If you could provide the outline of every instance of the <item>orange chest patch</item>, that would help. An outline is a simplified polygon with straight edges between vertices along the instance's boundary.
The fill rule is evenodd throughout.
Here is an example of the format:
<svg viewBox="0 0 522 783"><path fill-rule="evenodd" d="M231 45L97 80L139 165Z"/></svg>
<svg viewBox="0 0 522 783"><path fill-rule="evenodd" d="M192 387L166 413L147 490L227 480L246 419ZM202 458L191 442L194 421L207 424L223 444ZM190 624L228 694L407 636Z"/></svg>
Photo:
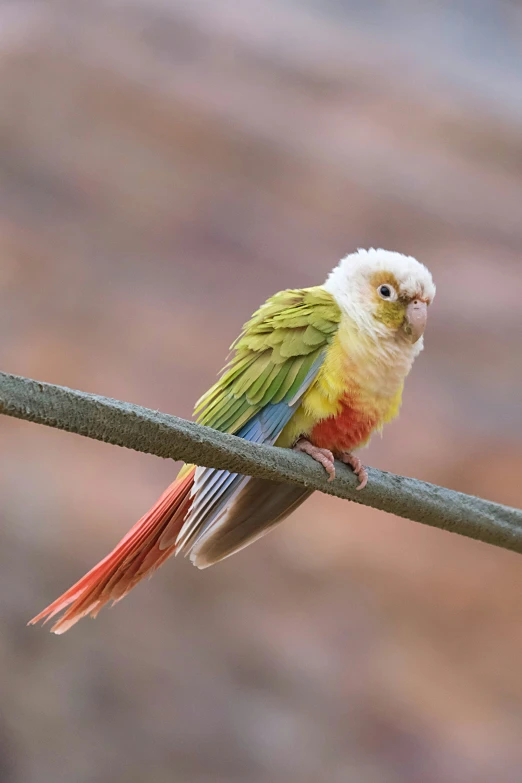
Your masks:
<svg viewBox="0 0 522 783"><path fill-rule="evenodd" d="M314 426L309 437L311 442L318 447L329 449L334 452L351 451L367 442L372 432L379 425L379 419L377 415L373 415L351 407L349 402L343 402L340 412L336 415L324 419Z"/></svg>

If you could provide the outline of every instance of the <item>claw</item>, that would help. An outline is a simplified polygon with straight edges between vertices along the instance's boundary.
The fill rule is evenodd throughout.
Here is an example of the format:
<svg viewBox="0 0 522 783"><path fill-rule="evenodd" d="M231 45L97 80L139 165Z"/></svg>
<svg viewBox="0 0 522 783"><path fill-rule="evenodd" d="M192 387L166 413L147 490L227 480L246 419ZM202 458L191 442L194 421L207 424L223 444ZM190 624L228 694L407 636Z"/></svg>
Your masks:
<svg viewBox="0 0 522 783"><path fill-rule="evenodd" d="M368 484L368 472L359 458L348 452L346 452L339 455L340 460L351 467L354 473L358 478L360 482L356 489L361 491Z"/></svg>
<svg viewBox="0 0 522 783"><path fill-rule="evenodd" d="M330 450L314 446L312 443L304 438L300 438L293 447L293 450L307 454L322 465L328 474L328 481L331 482L335 477L334 455Z"/></svg>

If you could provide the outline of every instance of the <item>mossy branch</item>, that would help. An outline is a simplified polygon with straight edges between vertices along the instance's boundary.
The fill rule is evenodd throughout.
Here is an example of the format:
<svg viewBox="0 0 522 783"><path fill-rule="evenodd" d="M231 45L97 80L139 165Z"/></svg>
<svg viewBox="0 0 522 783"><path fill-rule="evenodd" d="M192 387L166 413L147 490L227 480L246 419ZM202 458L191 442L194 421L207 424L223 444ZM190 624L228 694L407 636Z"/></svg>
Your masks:
<svg viewBox="0 0 522 783"><path fill-rule="evenodd" d="M303 485L325 493L373 507L405 518L518 552L522 554L522 511L417 480L369 468L369 484L362 492L356 492L357 481L350 469L338 462L336 479L328 484L323 468L307 456L290 450L254 444L177 417L128 403L0 372L0 413L154 455L277 481Z"/></svg>

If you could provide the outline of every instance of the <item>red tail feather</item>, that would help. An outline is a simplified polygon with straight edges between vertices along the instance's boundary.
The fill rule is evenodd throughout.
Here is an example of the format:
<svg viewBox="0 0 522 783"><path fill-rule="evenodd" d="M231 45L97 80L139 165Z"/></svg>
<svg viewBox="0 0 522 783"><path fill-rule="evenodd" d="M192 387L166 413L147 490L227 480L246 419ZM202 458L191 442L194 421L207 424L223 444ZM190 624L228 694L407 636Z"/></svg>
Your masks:
<svg viewBox="0 0 522 783"><path fill-rule="evenodd" d="M122 598L140 581L160 566L175 550L174 543L162 548L162 541L174 542L192 503L190 493L194 479L195 467L189 473L173 482L149 511L142 517L119 543L112 552L60 597L29 622L33 624L41 620L47 621L63 610L69 607L62 617L51 627L54 633L63 633L83 617L89 614L94 618L108 601L116 602Z"/></svg>

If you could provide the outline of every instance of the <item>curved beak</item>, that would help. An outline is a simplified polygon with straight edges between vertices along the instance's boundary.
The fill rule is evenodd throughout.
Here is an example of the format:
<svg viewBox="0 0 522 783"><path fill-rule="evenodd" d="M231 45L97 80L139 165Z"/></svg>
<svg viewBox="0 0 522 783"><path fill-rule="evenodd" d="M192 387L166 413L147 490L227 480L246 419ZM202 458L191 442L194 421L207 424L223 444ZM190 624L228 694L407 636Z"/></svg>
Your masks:
<svg viewBox="0 0 522 783"><path fill-rule="evenodd" d="M404 325L405 332L410 338L412 343L416 343L424 333L427 320L427 303L417 299L410 302L407 306Z"/></svg>

